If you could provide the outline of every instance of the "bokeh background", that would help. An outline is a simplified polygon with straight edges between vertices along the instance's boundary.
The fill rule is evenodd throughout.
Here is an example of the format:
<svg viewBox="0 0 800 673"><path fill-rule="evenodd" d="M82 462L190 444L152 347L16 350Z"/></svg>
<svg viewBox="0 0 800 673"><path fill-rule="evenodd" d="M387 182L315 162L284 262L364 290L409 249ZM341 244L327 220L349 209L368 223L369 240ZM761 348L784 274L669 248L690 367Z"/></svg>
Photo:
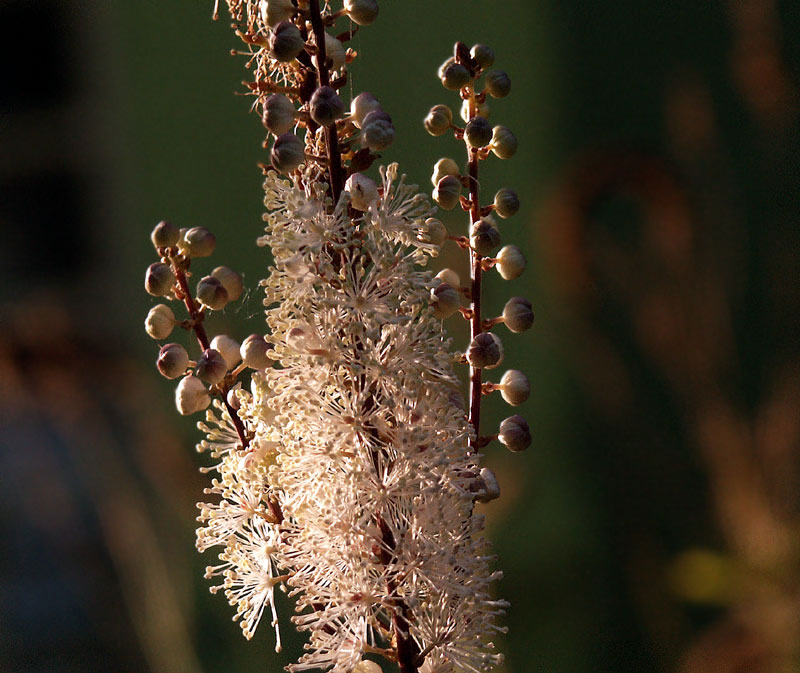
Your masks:
<svg viewBox="0 0 800 673"><path fill-rule="evenodd" d="M522 410L534 429L534 445L520 456L490 446L486 460L498 472L504 496L484 509L505 576L498 593L510 599L505 673L785 673L800 671L800 105L800 5L794 1L460 0L385 2L376 25L356 35L352 91L372 90L395 119L397 142L385 155L427 190L431 164L442 155L461 159L458 142L426 136L421 121L431 104L456 102L434 76L456 40L490 44L514 82L510 98L492 102L492 121L512 127L521 142L515 159L485 163L484 195L506 185L520 192L524 208L502 226L504 241L522 246L530 259L527 273L509 284L489 275L487 305L499 312L508 295L527 295L538 313L535 328L521 336L502 331L508 366L527 371L534 391ZM211 21L211 0L0 0L0 634L0 672L274 672L297 656L300 643L288 634L286 652L276 657L268 624L250 644L242 638L222 597L209 595L201 558L193 551L194 503L203 496L194 423L173 413L172 388L151 366L157 351L141 327L151 301L142 288L144 269L154 259L148 232L163 217L180 226L206 225L219 237L212 263L242 270L250 293L215 324L243 337L259 328L261 309L257 284L270 260L253 242L260 232L262 128L242 95L243 59L229 55L236 42L225 20ZM508 413L499 400L488 401L486 429ZM454 231L464 226L456 214L446 220ZM453 250L442 261L460 268Z"/></svg>

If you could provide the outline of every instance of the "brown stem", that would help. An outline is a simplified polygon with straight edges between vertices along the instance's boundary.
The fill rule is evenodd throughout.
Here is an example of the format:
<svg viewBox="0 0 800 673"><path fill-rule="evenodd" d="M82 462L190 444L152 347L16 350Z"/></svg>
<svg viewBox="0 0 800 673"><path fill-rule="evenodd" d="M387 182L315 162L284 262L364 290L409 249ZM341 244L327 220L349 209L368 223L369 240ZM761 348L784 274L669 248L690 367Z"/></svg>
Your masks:
<svg viewBox="0 0 800 673"><path fill-rule="evenodd" d="M481 294L482 258L475 250L470 249L471 304L470 336L472 340L483 331L481 315ZM475 224L481 217L481 211L479 203L479 192L478 169L479 159L477 150L473 148L468 148L469 163L468 168L470 211L470 225ZM470 366L470 389L469 422L472 424L476 439L479 435L482 382L481 369ZM469 105L470 119L477 115L477 108L474 96L471 96ZM477 450L477 446L473 443L473 450Z"/></svg>

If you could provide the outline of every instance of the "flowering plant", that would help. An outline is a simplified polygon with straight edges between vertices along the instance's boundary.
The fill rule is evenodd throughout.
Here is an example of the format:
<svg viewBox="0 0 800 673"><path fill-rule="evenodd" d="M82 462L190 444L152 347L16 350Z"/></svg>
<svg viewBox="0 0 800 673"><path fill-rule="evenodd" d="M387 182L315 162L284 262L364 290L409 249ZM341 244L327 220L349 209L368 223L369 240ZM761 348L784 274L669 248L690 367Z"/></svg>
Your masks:
<svg viewBox="0 0 800 673"><path fill-rule="evenodd" d="M281 647L274 595L281 588L295 598L294 626L308 633L305 654L287 670L329 669L338 673L381 671L379 661L395 662L403 673L489 671L502 660L491 641L506 603L492 598L492 558L482 534L483 519L474 506L500 495L495 475L480 466L480 450L495 438L516 452L531 443L528 426L519 415L505 419L497 436L479 435L480 396L498 389L510 404L520 404L530 389L524 374L511 369L498 384L482 382L482 370L500 365L503 345L490 328L504 322L513 332L529 328L534 318L527 299L512 298L499 318L481 318L481 274L495 265L505 279L518 276L525 264L520 250L508 245L492 258L500 237L493 215L512 216L520 204L511 189L500 190L491 205L480 207L478 165L492 153L504 159L513 154L517 143L508 128L488 125L486 96L506 96L511 85L506 73L492 69L492 50L478 44L470 51L461 42L439 72L444 87L461 93L465 127L456 126L448 106L434 106L424 123L432 136L451 132L465 141L469 163L463 176L454 160L441 159L434 169L434 202L447 209L460 205L470 216L469 236L450 236L426 196L407 183L395 164L380 167L378 181L366 174L395 136L391 118L369 92L355 96L348 111L339 94L356 53L344 46L359 27L371 24L379 14L375 0L345 0L341 9L320 0L227 0L236 33L245 43L254 79L248 85L272 141L264 185L266 232L257 242L270 248L275 263L264 281L267 331L238 342L223 333L209 340L203 318L242 294L242 279L228 267L217 267L190 289L191 262L212 255L216 238L202 226L183 230L161 221L151 235L160 260L148 268L145 285L151 294L184 303L189 318L179 322L167 304L154 306L145 323L150 336L165 341L177 324L194 333L202 352L193 362L184 346L172 342L162 346L156 365L165 377L179 379L175 402L182 415L207 410L199 448L215 458L209 503L200 504L198 549L220 548L219 562L206 571L235 608L245 636L251 638L267 609ZM471 283L465 288L450 268L434 276L425 265L449 239L470 253ZM453 354L441 320L458 312L471 323L472 341L464 353ZM452 365L462 361L470 366L470 402L465 406ZM348 30L334 37L330 30L348 20Z"/></svg>

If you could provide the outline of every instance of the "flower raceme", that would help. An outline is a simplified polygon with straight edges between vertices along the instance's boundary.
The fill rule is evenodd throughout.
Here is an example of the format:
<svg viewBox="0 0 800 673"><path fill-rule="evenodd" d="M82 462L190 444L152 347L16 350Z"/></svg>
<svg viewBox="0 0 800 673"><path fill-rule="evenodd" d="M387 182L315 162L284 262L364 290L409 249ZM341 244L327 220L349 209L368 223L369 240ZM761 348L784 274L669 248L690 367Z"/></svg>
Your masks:
<svg viewBox="0 0 800 673"><path fill-rule="evenodd" d="M213 252L215 237L200 226L185 231L160 222L151 237L161 259L148 270L145 288L153 295L184 303L189 317L180 323L166 304L148 314L147 331L155 340L167 339L177 324L193 333L202 352L194 362L180 343L165 344L159 356L158 369L169 378L180 378L175 400L181 414L207 410L199 448L214 459L208 503L199 504L198 550L218 549L219 563L206 569L215 591L223 591L249 639L267 611L281 648L274 591L286 590L295 602L295 628L307 633L306 652L288 670L331 670L337 673L376 673L382 662L395 663L402 673L490 672L502 659L492 643L506 604L493 598L491 585L499 576L482 534L483 518L474 508L500 495L496 477L480 463L479 449L495 438L478 435L479 396L498 390L513 404L524 402L530 388L523 373L513 369L499 384L480 383L480 369L492 367L476 355L479 342L503 350L491 327L505 319L480 319L480 272L502 262L488 256L489 244L500 239L490 214L498 206L479 207L477 186L452 163L444 163L443 175L466 187L470 197L456 197L470 214L471 230L491 231L479 250L465 237L450 237L426 197L399 175L397 164L380 167L377 181L365 173L395 136L391 119L371 93L356 95L348 112L338 93L355 54L343 46L356 29L377 19L375 0L346 0L341 10L318 0L228 0L236 31L247 46L254 77L249 85L272 141L269 165L265 165L265 233L257 242L270 248L274 262L263 285L267 330L238 343L225 334L209 340L203 318L241 295L241 277L221 266L190 289L190 263ZM460 90L472 119L486 102L475 86L491 55L484 46L471 56L459 42L455 58L442 67L444 86ZM434 278L425 266L449 237L468 250L473 264L471 291L465 293L456 274L447 269ZM441 319L456 312L470 320L475 334L466 355L454 356ZM492 128L466 138L470 175L494 147ZM516 415L505 422L500 439L518 451L531 442L526 423ZM473 393L467 410L452 365L469 359ZM437 106L437 124L464 138L446 106ZM518 206L515 194L507 189L497 200L507 218ZM514 260L514 278L525 265L516 248L505 256ZM337 38L327 31L341 20L351 27ZM459 306L463 294L470 296L470 308ZM510 131L502 136L506 155Z"/></svg>

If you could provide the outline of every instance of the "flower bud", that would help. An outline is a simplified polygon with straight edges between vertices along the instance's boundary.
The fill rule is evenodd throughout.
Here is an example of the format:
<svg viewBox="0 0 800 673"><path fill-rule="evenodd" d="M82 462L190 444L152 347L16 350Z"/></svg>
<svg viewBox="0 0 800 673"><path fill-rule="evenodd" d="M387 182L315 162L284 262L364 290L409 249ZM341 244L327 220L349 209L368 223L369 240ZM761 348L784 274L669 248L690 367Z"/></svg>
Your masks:
<svg viewBox="0 0 800 673"><path fill-rule="evenodd" d="M211 349L218 351L222 355L228 371L234 369L241 360L240 349L240 344L230 336L224 335L217 335L210 343Z"/></svg>
<svg viewBox="0 0 800 673"><path fill-rule="evenodd" d="M365 26L372 24L377 17L379 9L376 0L345 0L344 5L344 10L352 21L358 25Z"/></svg>
<svg viewBox="0 0 800 673"><path fill-rule="evenodd" d="M372 111L365 117L361 133L361 143L366 147L375 152L383 150L390 146L394 139L395 130L390 120L382 118L380 111ZM389 117L384 112L383 117Z"/></svg>
<svg viewBox="0 0 800 673"><path fill-rule="evenodd" d="M512 332L519 333L523 332L530 328L535 320L530 301L522 297L512 297L504 306L502 317L505 324Z"/></svg>
<svg viewBox="0 0 800 673"><path fill-rule="evenodd" d="M483 467L480 471L481 490L475 499L479 502L486 503L498 498L500 495L500 488L496 477L493 471L487 467Z"/></svg>
<svg viewBox="0 0 800 673"><path fill-rule="evenodd" d="M214 269L211 275L219 280L227 292L229 301L235 301L241 296L243 289L243 284L242 277L236 272L225 266L219 266Z"/></svg>
<svg viewBox="0 0 800 673"><path fill-rule="evenodd" d="M361 660L355 667L353 670L353 673L383 673L380 665L373 661L369 660Z"/></svg>
<svg viewBox="0 0 800 673"><path fill-rule="evenodd" d="M442 246L447 237L447 231L443 223L439 220L435 218L427 218L425 222L425 227L424 231L430 243L436 246Z"/></svg>
<svg viewBox="0 0 800 673"><path fill-rule="evenodd" d="M362 92L353 99L351 103L350 115L355 126L360 129L365 118L370 112L382 110L380 103L374 95L368 92Z"/></svg>
<svg viewBox="0 0 800 673"><path fill-rule="evenodd" d="M486 73L484 84L486 90L493 98L502 98L509 94L511 87L511 81L508 75L503 71L497 70L493 70Z"/></svg>
<svg viewBox="0 0 800 673"><path fill-rule="evenodd" d="M439 104L431 108L424 121L425 130L432 136L438 136L442 135L448 131L452 123L452 113L449 107L445 105Z"/></svg>
<svg viewBox="0 0 800 673"><path fill-rule="evenodd" d="M470 245L477 254L481 256L489 256L492 252L500 243L500 235L499 231L492 221L487 218L482 218L471 226L470 241Z"/></svg>
<svg viewBox="0 0 800 673"><path fill-rule="evenodd" d="M216 244L216 236L204 227L194 227L185 231L183 235L183 244L189 257L200 258L209 257L214 251Z"/></svg>
<svg viewBox="0 0 800 673"><path fill-rule="evenodd" d="M511 280L519 277L526 267L526 259L520 248L514 245L506 245L499 252L496 259L496 267L501 276L505 280Z"/></svg>
<svg viewBox="0 0 800 673"><path fill-rule="evenodd" d="M178 385L175 398L178 411L182 415L188 415L203 410L209 406L211 400L207 390L201 381L193 375L187 375L182 379Z"/></svg>
<svg viewBox="0 0 800 673"><path fill-rule="evenodd" d="M438 74L443 86L447 89L452 90L458 90L467 85L471 79L469 72L463 65L456 63L454 59L450 58L442 64Z"/></svg>
<svg viewBox="0 0 800 673"><path fill-rule="evenodd" d="M226 396L226 400L229 406L233 409L238 411L241 406L240 397L239 399L238 391L241 390L241 382L238 382L235 386L228 390Z"/></svg>
<svg viewBox="0 0 800 673"><path fill-rule="evenodd" d="M452 175L448 175L439 180L432 194L433 200L441 207L446 210L450 210L456 206L459 202L462 186L461 181L456 177Z"/></svg>
<svg viewBox="0 0 800 673"><path fill-rule="evenodd" d="M464 136L470 147L476 148L480 148L489 144L493 138L491 126L486 118L478 116L468 121L465 127Z"/></svg>
<svg viewBox="0 0 800 673"><path fill-rule="evenodd" d="M326 57L330 64L330 69L333 71L338 70L346 63L346 51L341 41L335 37L325 32L325 39Z"/></svg>
<svg viewBox="0 0 800 673"><path fill-rule="evenodd" d="M466 354L468 363L473 367L479 369L491 369L496 367L503 361L503 348L500 339L494 334L490 332L484 332L477 335L471 342Z"/></svg>
<svg viewBox="0 0 800 673"><path fill-rule="evenodd" d="M525 450L531 445L531 436L529 427L525 419L518 415L514 415L502 421L499 428L498 438L500 442L512 451L516 452Z"/></svg>
<svg viewBox="0 0 800 673"><path fill-rule="evenodd" d="M195 370L196 376L200 379L213 385L219 382L224 378L228 368L225 360L220 352L212 347L204 351L198 360Z"/></svg>
<svg viewBox="0 0 800 673"><path fill-rule="evenodd" d="M530 384L526 375L522 371L512 369L505 372L499 384L501 395L506 402L513 406L518 406L522 404L527 400L530 393Z"/></svg>
<svg viewBox="0 0 800 673"><path fill-rule="evenodd" d="M290 62L296 58L303 49L305 45L301 34L298 28L291 21L285 20L277 24L273 29L269 38L269 43L270 53L272 57L281 62Z"/></svg>
<svg viewBox="0 0 800 673"><path fill-rule="evenodd" d="M165 296L169 295L175 281L171 268L168 264L158 262L150 265L146 271L145 284L145 288L148 293L154 296Z"/></svg>
<svg viewBox="0 0 800 673"><path fill-rule="evenodd" d="M449 158L441 158L435 163L431 179L432 183L435 187L443 177L450 175L459 176L460 171L457 163L453 160Z"/></svg>
<svg viewBox="0 0 800 673"><path fill-rule="evenodd" d="M517 194L512 190L508 188L502 188L495 194L494 201L495 212L504 219L512 216L518 212L520 204Z"/></svg>
<svg viewBox="0 0 800 673"><path fill-rule="evenodd" d="M471 56L481 69L484 69L492 66L495 59L495 54L491 48L482 44L475 44L470 51Z"/></svg>
<svg viewBox="0 0 800 673"><path fill-rule="evenodd" d="M171 333L176 323L176 320L173 311L167 306L163 304L158 304L150 309L146 318L145 325L146 332L155 340L161 340L167 338Z"/></svg>
<svg viewBox="0 0 800 673"><path fill-rule="evenodd" d="M345 108L344 103L333 88L329 86L321 86L316 89L311 98L309 104L309 108L310 114L313 120L322 126L331 126L339 118L344 114Z"/></svg>
<svg viewBox="0 0 800 673"><path fill-rule="evenodd" d="M457 290L446 282L441 282L436 287L431 290L431 295L430 304L433 309L434 316L439 319L446 319L455 313L461 305L461 299Z"/></svg>
<svg viewBox="0 0 800 673"><path fill-rule="evenodd" d="M350 205L355 209L361 211L367 211L370 205L377 202L379 198L377 183L367 176L361 173L353 173L347 180L345 184L345 190L349 192L351 196L351 200Z"/></svg>
<svg viewBox="0 0 800 673"><path fill-rule="evenodd" d="M462 100L462 105L460 111L460 116L465 123L469 121L474 116L479 116L488 119L490 112L488 104L485 101L481 103L476 103L475 108L475 115L472 114L471 109L470 100Z"/></svg>
<svg viewBox="0 0 800 673"><path fill-rule="evenodd" d="M212 276L205 276L197 283L196 296L199 301L211 310L222 310L228 302L229 298L227 291L219 279Z"/></svg>
<svg viewBox="0 0 800 673"><path fill-rule="evenodd" d="M256 370L264 370L272 365L272 360L267 357L270 346L261 335L256 334L252 334L245 339L240 348L240 354L245 365Z"/></svg>
<svg viewBox="0 0 800 673"><path fill-rule="evenodd" d="M270 153L270 158L273 168L280 173L287 173L296 169L304 161L305 157L303 141L299 137L292 133L284 133L276 138Z"/></svg>
<svg viewBox="0 0 800 673"><path fill-rule="evenodd" d="M178 228L166 221L161 221L156 225L151 234L151 239L155 248L164 248L176 246L180 237L180 232Z"/></svg>
<svg viewBox="0 0 800 673"><path fill-rule="evenodd" d="M461 284L460 278L458 274L453 270L449 268L445 268L440 271L435 277L441 280L449 285L454 288L459 288Z"/></svg>
<svg viewBox="0 0 800 673"><path fill-rule="evenodd" d="M270 132L276 136L282 135L291 131L295 124L296 112L295 106L287 96L280 94L272 94L266 100L264 104L263 115L263 123Z"/></svg>
<svg viewBox="0 0 800 673"><path fill-rule="evenodd" d="M517 140L513 133L505 126L498 125L494 127L491 139L491 150L498 158L505 159L511 158L515 153L517 149Z"/></svg>
<svg viewBox="0 0 800 673"><path fill-rule="evenodd" d="M171 343L165 345L160 349L156 364L157 368L162 375L169 379L174 379L184 374L189 364L189 357L187 351L182 345L175 343Z"/></svg>
<svg viewBox="0 0 800 673"><path fill-rule="evenodd" d="M268 26L273 27L284 21L289 21L297 10L290 0L262 0L261 5L261 11L262 19Z"/></svg>

